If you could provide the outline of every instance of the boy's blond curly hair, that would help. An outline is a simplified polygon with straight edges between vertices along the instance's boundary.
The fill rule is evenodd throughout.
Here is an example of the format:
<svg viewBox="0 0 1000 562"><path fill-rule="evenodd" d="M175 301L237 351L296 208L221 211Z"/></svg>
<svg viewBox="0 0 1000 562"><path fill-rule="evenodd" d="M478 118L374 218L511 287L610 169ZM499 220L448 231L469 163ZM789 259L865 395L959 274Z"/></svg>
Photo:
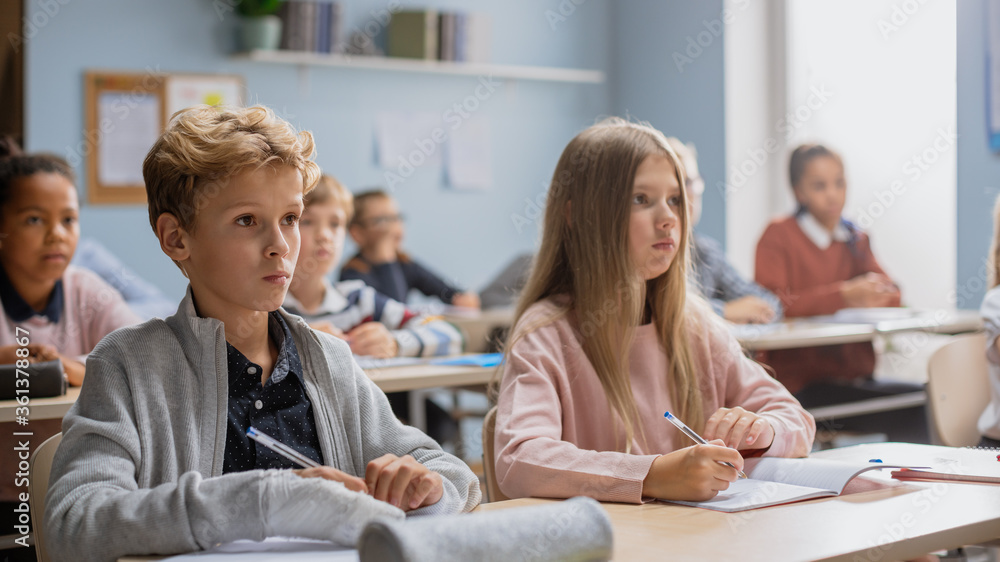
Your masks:
<svg viewBox="0 0 1000 562"><path fill-rule="evenodd" d="M352 219L354 211L353 195L341 182L331 175L323 174L315 187L309 194L304 197L304 207L308 209L311 205L332 202L344 210L346 221L349 223Z"/></svg>
<svg viewBox="0 0 1000 562"><path fill-rule="evenodd" d="M225 186L228 179L250 166L285 165L298 169L302 177L304 193L308 193L316 184L320 176L319 166L312 160L315 152L313 136L308 131L296 132L295 128L264 105L242 108L199 105L177 112L172 117L167 127L150 150L143 163L143 174L147 194L150 223L155 233L157 218L165 212L176 216L181 227L192 233L195 226L198 211Z"/></svg>

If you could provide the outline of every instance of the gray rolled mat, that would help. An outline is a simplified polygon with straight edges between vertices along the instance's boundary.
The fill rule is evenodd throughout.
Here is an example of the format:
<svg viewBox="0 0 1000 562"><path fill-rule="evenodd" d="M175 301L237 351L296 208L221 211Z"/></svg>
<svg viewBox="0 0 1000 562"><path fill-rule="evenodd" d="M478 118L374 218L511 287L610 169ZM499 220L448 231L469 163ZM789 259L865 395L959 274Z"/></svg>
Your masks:
<svg viewBox="0 0 1000 562"><path fill-rule="evenodd" d="M612 556L613 536L611 521L602 506L592 498L578 497L559 503L447 516L412 517L404 521L380 520L369 523L363 531L358 543L361 562L451 562L566 561L578 562L608 560Z"/></svg>

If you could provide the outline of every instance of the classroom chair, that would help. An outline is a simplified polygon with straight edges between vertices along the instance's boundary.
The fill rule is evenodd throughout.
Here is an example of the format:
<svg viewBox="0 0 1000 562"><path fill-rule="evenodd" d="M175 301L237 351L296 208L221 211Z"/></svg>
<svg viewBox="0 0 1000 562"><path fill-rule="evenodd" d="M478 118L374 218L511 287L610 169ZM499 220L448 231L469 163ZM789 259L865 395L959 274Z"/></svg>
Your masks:
<svg viewBox="0 0 1000 562"><path fill-rule="evenodd" d="M62 439L62 433L60 432L43 442L32 455L29 462L30 470L29 484L30 502L30 511L33 527L34 543L38 562L49 562L49 558L44 546L43 531L44 509L53 457Z"/></svg>
<svg viewBox="0 0 1000 562"><path fill-rule="evenodd" d="M941 443L947 446L974 446L981 440L977 425L978 419L988 404L990 393L986 356L986 340L984 332L967 335L957 336L932 354L928 363L928 398L933 426Z"/></svg>
<svg viewBox="0 0 1000 562"><path fill-rule="evenodd" d="M497 407L493 406L485 416L483 426L483 470L486 481L487 497L488 502L495 502L510 499L501 492L496 479L495 468L494 434L496 421Z"/></svg>

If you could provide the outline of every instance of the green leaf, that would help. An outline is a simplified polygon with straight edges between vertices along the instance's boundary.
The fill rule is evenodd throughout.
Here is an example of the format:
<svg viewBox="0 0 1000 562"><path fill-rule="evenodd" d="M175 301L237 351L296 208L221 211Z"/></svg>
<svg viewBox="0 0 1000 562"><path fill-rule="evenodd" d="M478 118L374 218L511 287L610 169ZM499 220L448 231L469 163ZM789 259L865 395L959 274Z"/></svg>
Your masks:
<svg viewBox="0 0 1000 562"><path fill-rule="evenodd" d="M274 14L279 8L284 0L239 0L236 6L237 11L244 16L249 17L259 17Z"/></svg>

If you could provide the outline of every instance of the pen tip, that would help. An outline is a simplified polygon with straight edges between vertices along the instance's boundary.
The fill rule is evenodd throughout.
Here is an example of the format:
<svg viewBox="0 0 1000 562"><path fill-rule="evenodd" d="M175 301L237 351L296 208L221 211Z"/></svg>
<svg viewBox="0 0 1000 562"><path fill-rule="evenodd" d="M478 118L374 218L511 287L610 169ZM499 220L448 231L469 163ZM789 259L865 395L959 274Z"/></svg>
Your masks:
<svg viewBox="0 0 1000 562"><path fill-rule="evenodd" d="M664 417L667 418L671 418L673 417L669 411L667 411L664 413Z"/></svg>

